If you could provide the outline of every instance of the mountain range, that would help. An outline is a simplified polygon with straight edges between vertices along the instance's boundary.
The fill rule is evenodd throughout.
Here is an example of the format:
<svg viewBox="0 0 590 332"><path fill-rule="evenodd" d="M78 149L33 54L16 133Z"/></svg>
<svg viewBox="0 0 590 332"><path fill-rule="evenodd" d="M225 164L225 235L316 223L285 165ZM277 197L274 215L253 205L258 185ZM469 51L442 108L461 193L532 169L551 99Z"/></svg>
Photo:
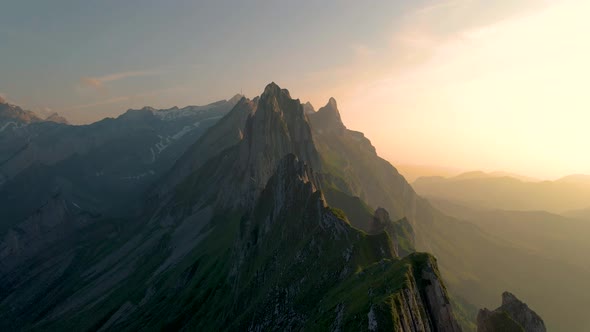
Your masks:
<svg viewBox="0 0 590 332"><path fill-rule="evenodd" d="M350 329L426 331L460 331L433 256L411 252L411 227L406 220L392 221L384 208L374 215L361 200L338 190L344 179L330 173L314 141L310 122L300 102L275 84L269 84L258 99L241 98L232 109L185 149L159 178L144 186L135 183L132 189L143 192L142 204L133 204L133 199L105 195L102 199L81 200L75 190L89 191L73 181L56 181L45 187L34 186L48 199L22 221L15 217L4 229L4 239L0 244L0 321L3 328L34 330L131 330L146 329L233 330ZM93 137L74 146L64 145L61 159L19 158L31 144L5 162L8 170L20 160L21 171L7 172L3 189L13 196L20 181L31 180L30 169L38 164L61 172L72 158L104 177L98 160L138 167L136 162L124 163L129 152L141 150L130 143L134 129L138 127L136 144L149 142L149 137L139 135L144 130L157 137L156 124L164 126L169 118L151 109L129 111L117 119L84 127L74 127L80 137ZM321 188L331 186L332 197L356 202L352 207L361 218L350 218L341 210L332 206ZM158 146L165 146L161 140L140 146L155 158ZM99 139L103 129L113 139L120 127L121 141L104 143ZM320 123L324 114L332 117L336 101L317 112ZM65 125L55 123L49 132L70 135ZM197 112L200 117L211 118L211 106ZM53 137L42 142L61 142L73 141ZM82 167L77 166L55 178L61 178ZM113 203L125 203L125 209L115 209ZM367 231L355 227L363 223ZM88 172L79 178L89 179Z"/></svg>
<svg viewBox="0 0 590 332"><path fill-rule="evenodd" d="M204 106L157 110L148 107L138 110L130 110L115 119L109 118L89 125L75 126L62 123L43 121L19 122L0 131L0 196L4 198L0 203L0 229L4 229L13 221L22 220L57 192L83 210L98 214L117 216L127 214L135 210L134 205L140 204L142 194L156 178L169 169L180 154L212 125L235 105L241 96L236 96L227 101L223 100ZM9 106L22 112L19 107Z"/></svg>
<svg viewBox="0 0 590 332"><path fill-rule="evenodd" d="M584 267L519 246L488 232L482 225L445 213L419 195L390 163L379 157L365 134L348 129L342 122L335 98L317 110L291 97L290 92L271 82L258 98L249 99L242 96L201 107L164 110L130 110L116 119L108 119L86 126L30 122L0 137L3 154L1 197L5 196L0 237L0 328L24 330L319 330L475 331L478 308L495 306L498 294L508 290L522 294L554 331L583 331L590 300L580 290L590 287L590 274Z"/></svg>
<svg viewBox="0 0 590 332"><path fill-rule="evenodd" d="M495 208L509 210L531 210L546 211L559 214L571 211L590 208L588 198L590 194L590 175L571 175L552 181L540 181L504 173L467 172L453 177L445 177L435 176L418 178L412 184L417 193L426 197L439 197L462 202L483 208Z"/></svg>

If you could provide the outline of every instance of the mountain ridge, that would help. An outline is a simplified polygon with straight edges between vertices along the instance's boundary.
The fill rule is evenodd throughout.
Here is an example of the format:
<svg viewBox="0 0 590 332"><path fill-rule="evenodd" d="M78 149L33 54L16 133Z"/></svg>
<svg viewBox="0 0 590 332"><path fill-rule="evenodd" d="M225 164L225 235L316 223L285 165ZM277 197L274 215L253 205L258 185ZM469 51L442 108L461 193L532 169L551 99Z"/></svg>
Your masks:
<svg viewBox="0 0 590 332"><path fill-rule="evenodd" d="M195 328L202 330L225 329L294 329L317 326L336 329L381 328L389 327L411 331L460 331L433 256L411 253L402 259L397 257L389 233L380 229L369 235L351 225L354 220L329 205L321 189L327 176L314 143L310 126L301 103L275 84L270 84L259 98L251 102L243 98L217 127L211 127L197 142L216 141L216 128L236 133L225 146L202 162L188 162L190 174L178 183L160 187L173 189L160 191L160 202L147 202L141 213L117 226L114 237L104 237L112 220L87 224L84 231L89 240L68 244L74 252L91 260L69 260L63 251L54 251L54 256L61 260L41 268L46 274L59 276L58 285L73 285L67 288L52 287L51 296L42 299L34 309L21 302L15 303L0 315L0 323L12 315L32 315L38 318L27 325L30 330L57 329L97 329L136 330L145 324L166 329ZM10 299L21 298L25 301L38 292L46 292L48 285L38 284L24 262L15 282L25 286L10 290L8 297L0 298L0 308L4 308ZM194 147L187 150L186 158L200 159L201 155L191 154ZM45 252L51 252L67 241L46 247ZM345 296L349 288L360 292L356 297ZM245 118L242 132L234 129ZM313 309L318 303L322 303L320 312ZM383 281L377 285L373 284L376 277ZM132 112L127 117L143 116ZM67 274L59 271L81 271Z"/></svg>

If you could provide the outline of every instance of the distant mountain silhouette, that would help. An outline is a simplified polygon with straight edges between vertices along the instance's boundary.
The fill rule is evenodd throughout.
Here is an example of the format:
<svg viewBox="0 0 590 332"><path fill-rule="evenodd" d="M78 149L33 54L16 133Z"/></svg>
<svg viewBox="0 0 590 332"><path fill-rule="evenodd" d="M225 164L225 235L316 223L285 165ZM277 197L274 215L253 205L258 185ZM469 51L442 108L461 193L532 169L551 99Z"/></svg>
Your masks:
<svg viewBox="0 0 590 332"><path fill-rule="evenodd" d="M509 210L541 210L556 213L564 213L568 211L588 208L590 204L588 200L590 196L590 176L580 175L570 176L554 181L536 181L519 179L512 176L499 176L495 173L488 174L481 172L468 172L451 178L437 177L421 177L412 183L413 188L420 194L427 197L441 198L454 201L458 201L485 208L495 208Z"/></svg>

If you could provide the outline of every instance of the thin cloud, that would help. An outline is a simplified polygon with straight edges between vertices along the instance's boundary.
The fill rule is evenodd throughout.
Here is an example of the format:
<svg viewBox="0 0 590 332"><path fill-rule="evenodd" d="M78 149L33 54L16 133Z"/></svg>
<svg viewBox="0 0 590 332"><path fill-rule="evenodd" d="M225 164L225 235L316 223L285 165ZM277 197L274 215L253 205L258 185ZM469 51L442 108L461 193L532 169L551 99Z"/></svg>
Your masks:
<svg viewBox="0 0 590 332"><path fill-rule="evenodd" d="M82 77L80 81L82 85L88 87L96 89L104 92L106 82L107 83L122 80L127 78L136 77L149 76L161 74L162 72L158 70L151 70L149 71L131 71L115 73L97 77Z"/></svg>

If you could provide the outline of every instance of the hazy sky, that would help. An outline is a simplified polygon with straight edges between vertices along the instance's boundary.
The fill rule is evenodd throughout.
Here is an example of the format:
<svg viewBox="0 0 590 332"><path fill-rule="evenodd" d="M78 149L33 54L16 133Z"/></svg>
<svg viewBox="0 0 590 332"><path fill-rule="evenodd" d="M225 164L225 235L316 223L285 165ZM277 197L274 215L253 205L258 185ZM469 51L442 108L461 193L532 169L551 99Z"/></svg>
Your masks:
<svg viewBox="0 0 590 332"><path fill-rule="evenodd" d="M318 109L333 95L337 100L347 127L365 132L383 156L395 163L436 165L466 169L503 170L544 178L553 178L572 173L590 173L590 39L590 0L541 1L514 0L382 1L283 1L277 0L231 1L128 1L2 0L0 7L3 14L0 23L0 95L28 109L57 111L76 123L86 123L144 106L165 107L201 104L230 97L241 90L250 97L260 94L266 83L274 81L304 101L310 100Z"/></svg>

